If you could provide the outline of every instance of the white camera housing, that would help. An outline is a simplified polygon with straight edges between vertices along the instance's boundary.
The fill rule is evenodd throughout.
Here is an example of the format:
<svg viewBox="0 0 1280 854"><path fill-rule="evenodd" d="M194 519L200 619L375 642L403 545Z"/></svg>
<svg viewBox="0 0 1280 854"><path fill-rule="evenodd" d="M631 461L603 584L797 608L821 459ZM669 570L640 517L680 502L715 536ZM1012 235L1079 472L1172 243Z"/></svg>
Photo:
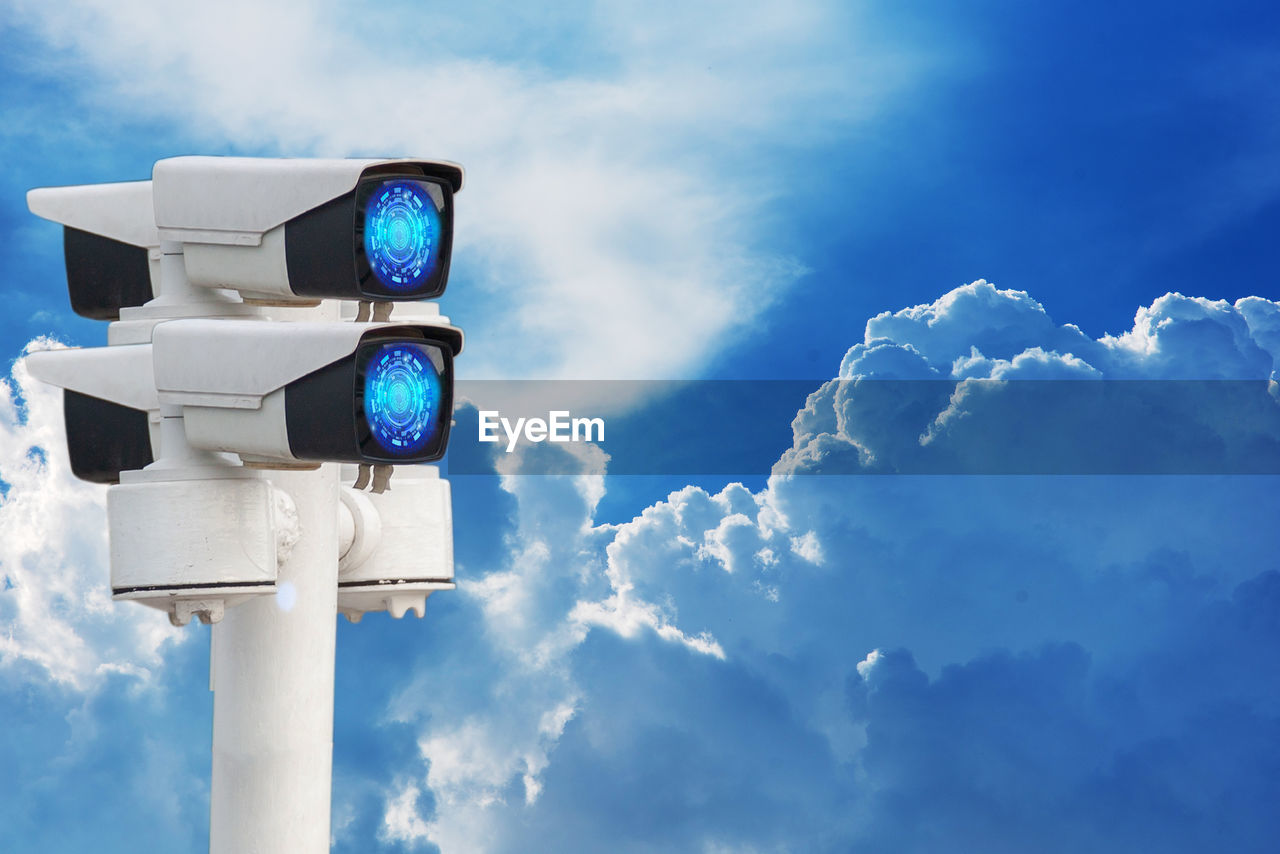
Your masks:
<svg viewBox="0 0 1280 854"><path fill-rule="evenodd" d="M463 168L445 161L407 159L278 159L199 156L158 160L153 171L155 221L161 241L181 244L188 278L193 285L238 290L246 300L275 304L304 303L326 298L387 301L428 299L440 296L447 280L452 240L452 196L463 187Z"/></svg>
<svg viewBox="0 0 1280 854"><path fill-rule="evenodd" d="M160 406L180 406L187 441L193 448L238 454L244 461L266 466L297 463L313 465L323 461L410 463L435 460L444 452L452 410L452 358L462 349L462 331L443 323L318 323L190 319L158 324L152 342L155 385ZM414 448L378 441L378 412L368 412L363 399L374 379L366 377L378 368L361 362L379 353L403 351L417 362L417 375L399 379L410 384L398 393L412 396L417 381L419 411L413 409L414 401L402 402L401 422L391 422L392 430L417 426L434 434Z"/></svg>
<svg viewBox="0 0 1280 854"><path fill-rule="evenodd" d="M187 444L196 449L239 454L243 461L266 467L312 466L325 461L392 464L425 462L440 458L446 445L452 410L452 359L463 349L462 331L444 322L275 322L266 320L180 319L155 324L151 343L102 348L42 351L27 356L28 371L42 381L135 410L181 414ZM368 362L386 353L389 368ZM383 397L366 408L364 397L378 393Z"/></svg>

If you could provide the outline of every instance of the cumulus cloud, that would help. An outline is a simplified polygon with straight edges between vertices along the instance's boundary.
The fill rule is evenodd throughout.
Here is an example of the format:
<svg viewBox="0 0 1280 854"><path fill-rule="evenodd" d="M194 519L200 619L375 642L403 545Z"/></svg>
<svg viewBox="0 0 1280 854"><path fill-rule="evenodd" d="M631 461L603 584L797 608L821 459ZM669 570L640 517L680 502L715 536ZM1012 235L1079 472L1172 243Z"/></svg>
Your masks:
<svg viewBox="0 0 1280 854"><path fill-rule="evenodd" d="M119 606L110 599L104 487L79 481L71 474L66 454L60 391L33 380L20 360L13 365L9 381L0 381L0 568L4 579L0 595L0 669L21 668L32 678L49 680L80 691L93 687L108 673L122 673L145 679L159 663L164 646L180 637L160 612L129 605ZM32 342L26 351L57 346L46 339Z"/></svg>
<svg viewBox="0 0 1280 854"><path fill-rule="evenodd" d="M386 841L413 844L430 841L443 850L506 850L511 841L502 820L514 809L536 809L544 794L551 755L590 699L583 695L574 663L589 635L603 633L636 644L649 640L691 656L723 661L725 654L715 636L705 631L686 631L684 618L662 592L637 591L623 558L637 548L629 531L594 525L591 519L605 488L602 475L502 476L501 491L515 499L513 522L497 565L459 567L461 608L459 650L425 665L391 703L390 715L396 720L425 723L417 748L426 765L424 775L403 777L390 789L380 835ZM683 508L691 526L718 517L731 505L751 512L751 520L735 518L691 548L709 549L728 558L743 545L729 532L745 523L755 530L755 498L739 487L701 509ZM562 454L586 471L598 464L562 448L526 446L515 454ZM424 815L415 805L422 791L432 793L432 808ZM663 539L635 530L648 546L657 546ZM499 465L518 464L501 455ZM475 483L465 478L455 489Z"/></svg>
<svg viewBox="0 0 1280 854"><path fill-rule="evenodd" d="M428 683L442 685L459 664L443 666L400 702L431 709L422 744L427 773L405 784L436 793L430 813L403 813L404 795L393 797L386 821L406 839L436 842L443 850L522 851L533 842L566 851L671 849L847 850L858 845L943 851L947 837L1018 851L1062 837L1120 851L1103 837L1111 825L1138 834L1142 821L1114 822L1106 802L1115 790L1154 803L1167 796L1157 774L1160 738L1195 736L1194 726L1157 727L1148 715L1195 721L1223 698L1262 710L1274 701L1273 681L1245 674L1274 641L1258 646L1229 631L1236 605L1256 598L1248 578L1280 542L1257 525L1275 508L1269 484L1106 478L1041 480L865 478L837 487L833 478L782 479L756 495L736 486L715 494L688 487L615 529L603 571L613 587L660 607L685 635L714 637L723 655L708 655L652 630L633 632L596 622L560 657L555 678L511 679L512 666L499 667L488 690L466 705L453 690L424 703ZM757 533L720 550L708 549L727 519L735 530L751 518ZM1184 784L1209 771L1210 754L1198 750L1176 774ZM1227 661L1231 676L1188 676L1189 662ZM1266 816L1250 806L1232 808L1251 838ZM1069 834L1079 802L1096 817L1088 834ZM567 626L563 605L583 593L584 585L569 585L555 614ZM558 714L547 684L573 688ZM1265 732L1251 725L1241 737L1257 744ZM1257 615L1241 622L1263 632L1267 620ZM485 674L490 643L472 665ZM1207 806L1193 820L1209 827Z"/></svg>
<svg viewBox="0 0 1280 854"><path fill-rule="evenodd" d="M869 850L1120 851L1146 846L1165 851L1266 851L1280 825L1267 805L1280 791L1268 769L1279 757L1272 733L1277 725L1275 675L1280 575L1270 570L1239 585L1229 596L1209 602L1154 651L1117 665L1099 665L1084 647L1071 643L1051 644L1019 654L992 653L946 667L933 678L924 673L905 649L882 652L848 676L849 713L867 732L859 762L869 782L868 820L856 836ZM1213 662L1200 670L1193 662Z"/></svg>
<svg viewBox="0 0 1280 854"><path fill-rule="evenodd" d="M1214 766L1203 722L1221 707L1242 730L1222 745L1240 763L1270 733L1275 681L1251 669L1275 642L1267 616L1273 579L1261 572L1280 543L1272 477L773 477L766 489L685 487L622 524L592 525L599 489L568 478L507 477L502 489L519 507L503 556L469 591L477 672L466 689L429 692L457 663L444 662L399 697L392 713L422 722L425 773L406 777L388 800L387 838L436 842L443 850L521 851L536 843L562 851L619 850L946 850L953 839L983 850L1072 850L1075 845L1126 851L1150 821L1175 850L1196 850L1231 791L1234 765ZM1142 358L1120 338L1095 341L1048 321L1031 298L979 283L887 324L882 315L845 360L846 379L868 364L947 382L931 409L887 396L857 412L837 405L837 383L817 391L796 418L796 454L819 442L842 442L860 458L885 451L903 419L917 419L922 432L953 400L956 370L990 379L1051 370L1087 378L1156 361L1151 373L1164 376L1186 346L1214 356L1224 372L1258 372L1265 304L1243 301L1239 309L1171 296L1138 313L1137 329L1150 328L1158 346ZM1232 842L1252 851L1269 838L1265 779L1246 772L1247 798L1227 808L1240 827ZM406 813L414 789L435 795L431 806ZM1191 789L1207 774L1203 797Z"/></svg>
<svg viewBox="0 0 1280 854"><path fill-rule="evenodd" d="M1110 379L1241 380L1269 378L1276 355L1277 304L1254 296L1231 303L1170 293L1137 310L1131 330L1094 341L1073 324L1056 325L1041 305L1024 291L999 288L983 279L956 288L933 302L878 315L867 322L864 342L851 348L840 367L841 378L887 376L897 379L973 376L979 359L989 366L1003 365L1007 371L1017 359L1031 358L1043 364L1055 361L1074 366L1087 365ZM876 352L888 348L908 351L921 357L919 368L886 372Z"/></svg>
<svg viewBox="0 0 1280 854"><path fill-rule="evenodd" d="M867 323L865 339L846 353L838 377L813 394L793 423L794 445L774 467L778 473L833 472L1081 474L1280 473L1280 409L1272 376L1279 342L1273 327L1280 305L1253 296L1234 305L1170 293L1139 309L1130 331L1093 340L1072 324L1057 325L1026 292L999 289L981 280L955 289L934 302L876 316Z"/></svg>
<svg viewBox="0 0 1280 854"><path fill-rule="evenodd" d="M399 692L390 709L393 718L408 722L433 721L418 740L417 749L428 767L425 776L403 778L395 787L381 828L382 839L415 844L429 839L443 850L483 850L491 844L493 816L513 803L536 803L550 750L576 712L579 696L567 663L568 653L579 644L587 628L570 614L576 602L573 592L592 586L592 543L599 536L591 530L590 518L603 491L601 475L585 475L501 477L502 490L516 500L513 528L507 536L502 565L471 571L471 583L459 587L465 619L458 626L466 646L417 670L411 684ZM435 814L421 817L414 807L420 790L431 791ZM574 456L574 451L546 447L516 452ZM576 459L581 468L590 469L597 461ZM467 578L469 567L460 563L458 576Z"/></svg>
<svg viewBox="0 0 1280 854"><path fill-rule="evenodd" d="M1216 815L1230 816L1232 850L1259 850L1271 834L1272 785L1263 771L1275 718L1275 577L1265 572L1280 544L1273 477L773 477L765 489L684 487L621 524L598 523L604 476L460 478L453 484L460 515L489 521L458 527L459 589L428 610L428 642L360 659L362 672L382 674L389 703L377 740L345 748L339 726L338 850L428 848L449 852L712 850L944 850L952 839L981 850L1129 849L1146 833L1176 851L1205 845ZM1089 359L1044 338L1045 325L1014 295L1036 335L1001 324L1007 347L964 345L944 321L934 324L957 341L942 347L912 326L901 343L877 331L846 363L877 349L931 369L948 384L958 358L985 375L1023 363L1103 366L1101 341ZM828 385L797 416L797 442L859 438L862 453L883 453L897 419L924 418L907 398L851 414ZM14 499L25 446L57 443L56 397L18 372L11 387L26 398L26 418L11 404L4 476ZM1245 340L1212 333L1199 340L1216 341L1253 365ZM373 750L380 760L353 770L341 758ZM1266 306L1250 302L1240 312L1268 318ZM974 341L983 340L984 314L976 312ZM948 391L923 423L953 402ZM1165 359L1183 345L1160 340ZM1207 312L1230 327L1233 315Z"/></svg>

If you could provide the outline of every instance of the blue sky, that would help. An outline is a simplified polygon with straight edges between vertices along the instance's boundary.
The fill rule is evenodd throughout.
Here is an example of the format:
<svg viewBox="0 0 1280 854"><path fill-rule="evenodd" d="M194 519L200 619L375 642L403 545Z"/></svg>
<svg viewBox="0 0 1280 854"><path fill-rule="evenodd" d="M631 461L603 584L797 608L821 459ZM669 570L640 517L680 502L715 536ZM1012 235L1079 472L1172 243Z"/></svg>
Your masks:
<svg viewBox="0 0 1280 854"><path fill-rule="evenodd" d="M859 378L1268 379L1280 363L1277 229L1280 225L1280 18L1266 3L1010 4L567 4L535 15L490 4L222 4L179 11L149 2L15 3L2 8L1 267L11 301L0 334L9 361L41 334L92 346L105 330L68 310L57 229L25 212L24 191L36 186L145 178L156 158L187 153L318 156L409 154L458 160L468 168L445 312L468 331L465 377L811 380L814 393L792 423L770 423L782 467L807 472L874 460L907 468L930 448L974 460L1002 454L1017 404L1001 390L923 405L857 392ZM1280 576L1274 476L767 477L468 477L454 479L458 591L432 597L424 621L376 618L338 628L333 837L336 851L629 852L1267 851L1280 831L1273 805L1280 794ZM57 399L18 370L0 392L0 756L0 824L15 850L205 849L211 718L207 629L170 630L162 615L108 601L103 491L72 480L62 459ZM1182 450L1242 454L1275 447L1274 421L1208 411ZM1069 454L1049 429L1044 454Z"/></svg>

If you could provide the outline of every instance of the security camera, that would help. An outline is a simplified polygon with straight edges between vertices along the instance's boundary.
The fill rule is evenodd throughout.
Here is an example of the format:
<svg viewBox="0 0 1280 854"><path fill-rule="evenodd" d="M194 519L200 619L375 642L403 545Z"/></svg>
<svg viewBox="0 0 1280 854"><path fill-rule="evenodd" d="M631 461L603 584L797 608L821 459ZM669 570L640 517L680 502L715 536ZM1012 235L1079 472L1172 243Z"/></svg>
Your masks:
<svg viewBox="0 0 1280 854"><path fill-rule="evenodd" d="M286 304L326 298L383 301L419 300L440 297L447 283L453 233L453 195L463 187L463 169L452 163L425 160L283 159L214 157L179 157L157 161L153 173L155 221L161 240L181 245L188 279L194 285L238 290L247 301Z"/></svg>
<svg viewBox="0 0 1280 854"><path fill-rule="evenodd" d="M36 215L63 225L67 282L73 310L84 318L116 321L122 308L141 306L154 297L159 278L159 235L155 225L151 181L33 189L27 195L29 209Z"/></svg>
<svg viewBox="0 0 1280 854"><path fill-rule="evenodd" d="M328 462L396 464L425 462L441 458L446 447L452 412L453 358L463 349L462 331L445 323L405 322L346 323L314 322L281 323L265 320L181 319L156 324L151 343L82 350L54 350L31 353L26 359L27 368L37 379L134 410L180 415L186 442L195 449L238 454L246 462L269 468Z"/></svg>
<svg viewBox="0 0 1280 854"><path fill-rule="evenodd" d="M421 323L280 323L261 321L190 319L157 324L152 340L155 386L161 406L180 405L187 442L194 448L239 454L244 461L266 465L295 462L417 463L438 459L446 447L452 411L452 358L462 350L462 331L449 325Z"/></svg>

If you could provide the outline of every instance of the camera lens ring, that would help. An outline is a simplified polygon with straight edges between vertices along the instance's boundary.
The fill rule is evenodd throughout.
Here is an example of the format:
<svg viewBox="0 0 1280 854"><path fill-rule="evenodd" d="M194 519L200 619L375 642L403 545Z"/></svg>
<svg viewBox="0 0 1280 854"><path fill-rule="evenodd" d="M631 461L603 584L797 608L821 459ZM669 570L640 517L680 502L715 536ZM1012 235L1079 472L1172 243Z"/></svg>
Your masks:
<svg viewBox="0 0 1280 854"><path fill-rule="evenodd" d="M363 412L371 439L382 450L393 457L410 457L421 453L432 444L440 430L443 389L441 377L423 346L407 342L391 342L378 345L371 355L364 372L363 391Z"/></svg>
<svg viewBox="0 0 1280 854"><path fill-rule="evenodd" d="M440 212L422 182L402 179L383 182L365 203L363 229L364 252L370 271L380 284L391 292L406 293L419 289L435 272L439 264L442 240Z"/></svg>

